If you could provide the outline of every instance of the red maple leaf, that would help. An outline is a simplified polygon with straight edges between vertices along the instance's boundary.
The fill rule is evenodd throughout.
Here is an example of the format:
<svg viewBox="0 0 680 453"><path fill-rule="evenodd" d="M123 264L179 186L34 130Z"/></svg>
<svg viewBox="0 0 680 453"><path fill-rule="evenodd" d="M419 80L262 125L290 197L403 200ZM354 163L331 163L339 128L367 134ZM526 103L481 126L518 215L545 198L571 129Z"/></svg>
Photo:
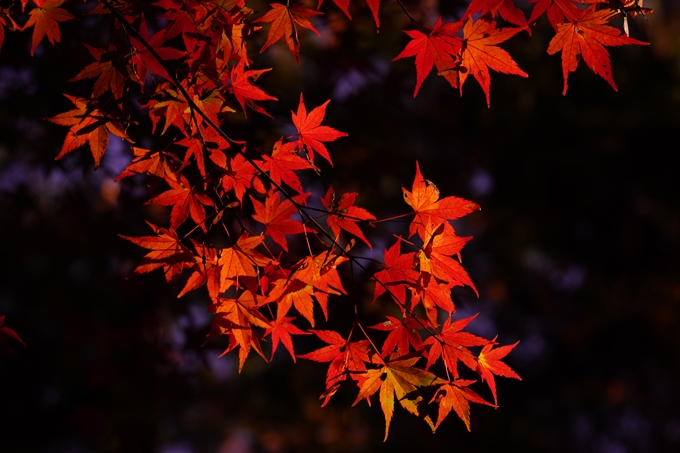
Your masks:
<svg viewBox="0 0 680 453"><path fill-rule="evenodd" d="M430 346L426 370L441 356L447 369L457 378L459 374L456 366L459 359L472 370L477 370L477 362L468 347L479 346L484 346L489 344L489 340L483 338L470 333L461 331L479 314L473 316L452 322L450 318L445 321L440 334L427 338L424 344Z"/></svg>
<svg viewBox="0 0 680 453"><path fill-rule="evenodd" d="M61 34L58 22L74 19L74 16L66 10L58 7L66 1L64 0L47 0L36 2L36 8L30 11L30 15L29 19L21 30L25 30L34 25L30 54L33 55L36 47L43 39L46 35L51 45L56 42L60 42Z"/></svg>
<svg viewBox="0 0 680 453"><path fill-rule="evenodd" d="M360 238L372 249L371 245L357 225L356 222L360 220L376 220L374 216L364 209L353 205L358 194L355 192L343 194L337 201L334 189L330 186L325 196L321 200L324 206L328 211L327 224L331 229L337 240L341 229L346 231Z"/></svg>
<svg viewBox="0 0 680 453"><path fill-rule="evenodd" d="M269 236L286 251L288 250L285 234L298 234L306 232L311 233L315 232L313 229L304 227L302 223L291 218L294 214L298 212L298 208L287 198L281 203L278 191L270 191L263 204L252 197L250 197L256 213L251 217L266 226L265 234ZM302 196L294 197L294 200L298 203L302 203L312 193L308 193Z"/></svg>
<svg viewBox="0 0 680 453"><path fill-rule="evenodd" d="M437 225L448 220L454 220L464 216L476 210L480 209L479 205L464 199L451 196L439 200L440 193L438 189L432 182L424 179L420 171L418 162L416 162L416 173L412 188L410 192L402 187L404 198L407 204L411 206L415 212L415 216L410 225L409 236L413 236L416 232L424 232L425 228L429 222Z"/></svg>
<svg viewBox="0 0 680 453"><path fill-rule="evenodd" d="M568 88L568 74L576 70L580 55L593 72L608 82L614 90L618 91L613 78L609 54L604 46L618 46L630 44L646 45L649 44L629 37L616 28L606 25L610 21L619 14L613 14L611 10L596 10L597 5L593 5L582 11L577 20L558 25L557 32L549 44L547 52L552 55L559 51L562 51L562 64L564 83L563 93L565 96Z"/></svg>
<svg viewBox="0 0 680 453"><path fill-rule="evenodd" d="M132 55L132 62L134 66L134 71L133 76L143 88L146 78L147 70L171 82L172 78L165 68L147 48L144 43L133 36L129 36L130 41L134 47L134 52ZM169 47L163 47L164 42L177 34L180 30L174 27L165 28L155 34L149 38L148 29L146 21L142 15L140 27L138 31L141 36L146 42L158 55L162 61L178 59L186 56L186 52Z"/></svg>
<svg viewBox="0 0 680 453"><path fill-rule="evenodd" d="M158 204L164 206L172 206L170 218L170 228L174 230L178 228L190 215L194 222L207 232L205 224L206 214L203 205L208 206L214 206L212 199L203 193L198 191L191 187L186 177L182 176L178 182L171 179L166 179L171 189L146 202L146 204Z"/></svg>
<svg viewBox="0 0 680 453"><path fill-rule="evenodd" d="M265 154L262 155L263 161L261 167L264 171L268 171L273 182L280 186L283 181L301 195L304 192L299 177L295 174L295 170L316 169L309 161L302 158L296 152L296 142L290 142L283 144L280 139L274 144L271 157Z"/></svg>
<svg viewBox="0 0 680 453"><path fill-rule="evenodd" d="M394 245L384 252L384 261L385 269L375 273L373 277L377 282L375 286L373 301L378 297L387 291L386 285L391 294L399 305L404 306L406 302L406 288L414 285L419 274L414 268L414 253L400 254L401 241L397 240Z"/></svg>
<svg viewBox="0 0 680 453"><path fill-rule="evenodd" d="M402 356L408 353L412 350L417 351L422 347L423 343L422 338L416 329L422 329L430 326L426 319L417 319L411 316L407 316L402 320L386 315L387 321L370 327L382 331L388 331L389 335L385 340L381 349L381 357L387 357L395 351L397 357Z"/></svg>
<svg viewBox="0 0 680 453"><path fill-rule="evenodd" d="M495 384L494 375L513 378L521 380L521 377L514 372L509 366L500 360L508 354L519 342L509 345L499 347L495 349L492 349L495 343L495 339L484 347L477 359L477 371L481 376L483 381L486 381L493 394L495 404L497 404L496 386Z"/></svg>
<svg viewBox="0 0 680 453"><path fill-rule="evenodd" d="M515 4L514 0L472 0L464 14L464 17L471 17L479 12L482 15L489 14L490 17L494 17L499 14L503 19L510 23L523 27L530 32L527 26L527 21L522 11Z"/></svg>
<svg viewBox="0 0 680 453"><path fill-rule="evenodd" d="M213 303L218 303L218 295L222 292L221 285L221 267L219 263L220 254L216 248L191 240L196 251L195 259L196 263L193 267L194 272L189 277L185 286L178 295L178 298L189 292L199 288L206 283L209 295Z"/></svg>
<svg viewBox="0 0 680 453"><path fill-rule="evenodd" d="M426 34L418 30L407 30L403 31L412 39L400 54L392 60L415 56L416 76L416 84L414 92L414 98L417 94L421 85L434 66L439 72L450 71L443 76L454 88L458 86L457 76L451 72L452 68L457 68L460 61L459 53L462 47L462 40L455 36L463 22L451 22L443 23L440 17L430 32Z"/></svg>
<svg viewBox="0 0 680 453"><path fill-rule="evenodd" d="M309 20L310 17L322 14L321 12L315 11L305 7L301 4L297 3L290 7L277 3L270 3L272 9L263 16L252 22L255 23L271 23L267 39L260 52L261 53L280 39L284 38L288 46L296 61L299 63L300 44L297 30L297 26L309 29L314 32L320 37L319 33Z"/></svg>
<svg viewBox="0 0 680 453"><path fill-rule="evenodd" d="M250 162L245 159L242 154L237 154L232 158L227 160L227 165L224 169L225 173L222 179L222 186L225 191L233 189L237 199L242 203L244 195L247 189L252 188L261 193L265 193L265 189L258 175L258 171Z"/></svg>
<svg viewBox="0 0 680 453"><path fill-rule="evenodd" d="M547 16L552 27L557 30L558 26L567 20L572 21L578 20L578 19L582 11L570 0L530 0L528 1L535 4L528 22L533 24L547 9Z"/></svg>
<svg viewBox="0 0 680 453"><path fill-rule="evenodd" d="M95 58L96 62L90 64L84 68L74 77L69 81L75 81L93 78L97 78L93 87L92 96L96 97L110 90L116 100L123 97L125 81L128 77L127 72L124 67L120 67L116 60L117 50L113 45L109 45L108 50L99 49L83 43L93 57Z"/></svg>
<svg viewBox="0 0 680 453"><path fill-rule="evenodd" d="M330 100L315 108L308 115L303 100L303 95L301 94L297 113L292 112L292 116L293 122L298 131L297 136L297 143L298 149L306 149L309 155L310 162L314 163L314 151L323 157L332 165L330 156L323 142L333 141L348 134L346 134L328 126L320 126L325 116L326 106L329 104Z"/></svg>
<svg viewBox="0 0 680 453"><path fill-rule="evenodd" d="M270 360L273 359L274 354L278 346L279 342L281 342L289 353L295 363L296 359L293 343L291 335L309 335L309 333L301 330L291 322L296 318L292 317L277 317L277 319L270 322L271 327L267 329L265 336L271 334L272 338L272 346Z"/></svg>
<svg viewBox="0 0 680 453"><path fill-rule="evenodd" d="M267 116L272 117L264 109L255 103L255 101L273 100L277 100L276 98L267 94L261 89L251 84L263 74L272 69L254 70L250 70L244 71L245 60L240 60L222 79L228 89L236 98L242 108L245 116L246 114L245 105L247 105L252 109Z"/></svg>
<svg viewBox="0 0 680 453"><path fill-rule="evenodd" d="M330 398L337 390L342 382L346 380L348 376L353 380L358 380L358 373L367 371L366 364L372 361L369 355L369 341L367 340L352 342L348 339L344 339L339 333L333 331L321 330L311 330L316 336L329 345L320 349L306 354L298 355L298 358L313 360L319 362L331 362L327 373L326 384L327 390L324 394L325 400L322 406L326 405Z"/></svg>

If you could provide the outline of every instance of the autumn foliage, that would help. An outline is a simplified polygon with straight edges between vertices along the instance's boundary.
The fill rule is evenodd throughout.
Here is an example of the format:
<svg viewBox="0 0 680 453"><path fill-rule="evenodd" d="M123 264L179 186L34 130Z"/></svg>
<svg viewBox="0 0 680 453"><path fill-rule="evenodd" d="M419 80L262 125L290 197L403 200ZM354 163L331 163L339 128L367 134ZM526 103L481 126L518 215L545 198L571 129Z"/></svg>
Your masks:
<svg viewBox="0 0 680 453"><path fill-rule="evenodd" d="M233 115L268 115L266 105L277 100L257 86L257 79L273 69L258 67L257 56L282 40L298 63L302 59L300 34L316 32L322 13L304 3L271 3L262 16L248 7L245 0L158 0L152 5L136 0L92 0L83 14L82 3L59 0L22 0L20 5L0 10L0 45L7 30L32 32L31 55L44 43L59 45L61 24L82 15L108 15L112 34L106 48L83 42L92 62L73 73L72 82L92 84L90 97L65 96L74 107L48 120L69 128L58 158L86 145L97 168L105 154L111 133L129 143L133 159L118 179L145 174L152 194L147 203L169 208L169 221L162 225L148 224L148 236L120 236L147 251L134 273L162 271L169 284L178 286L178 297L205 287L214 319L208 338L227 337L226 353L238 354L239 371L253 352L267 362L277 353L322 363L328 367L322 406L343 386L356 387L356 405L378 393L388 432L396 403L436 430L452 410L470 430L470 402L496 407L498 403L495 380L498 376L521 379L503 360L515 348L465 331L476 316L458 319L451 289L460 286L478 292L461 263L462 249L471 238L459 236L450 222L479 210L477 203L441 193L414 163L414 181L403 188L404 209L399 218L408 219L408 229L398 234L381 227L384 221L356 204L359 193L338 193L331 185L322 197L307 191L300 176L312 177L333 162L329 144L347 135L324 122L328 101L318 106L306 103L301 93L290 119L295 132L269 144L232 139ZM608 23L618 18L652 13L635 1L601 1L537 0L527 12L510 0L473 0L459 21L439 18L432 24L419 23L405 5L397 1L412 24L398 59L415 57L415 96L432 70L461 92L469 76L478 81L490 105L491 71L529 77L500 45L520 33L527 33L544 13L556 32L546 50L550 55L561 52L565 95L569 73L575 71L581 59L616 90L607 47L642 43ZM359 307L354 273L370 278L374 286L372 300L390 312L377 325L366 325ZM170 143L161 150L138 147L129 109L147 114L154 134ZM338 331L324 328L330 303L351 305L356 314L353 323ZM378 233L392 241L379 260L361 255ZM301 353L296 348L296 335L316 336L318 349ZM368 11L379 28L380 1L368 0ZM249 48L253 34L266 35L261 49ZM333 0L349 18L349 0ZM19 339L0 319L0 333ZM16 19L23 9L29 13L23 25Z"/></svg>

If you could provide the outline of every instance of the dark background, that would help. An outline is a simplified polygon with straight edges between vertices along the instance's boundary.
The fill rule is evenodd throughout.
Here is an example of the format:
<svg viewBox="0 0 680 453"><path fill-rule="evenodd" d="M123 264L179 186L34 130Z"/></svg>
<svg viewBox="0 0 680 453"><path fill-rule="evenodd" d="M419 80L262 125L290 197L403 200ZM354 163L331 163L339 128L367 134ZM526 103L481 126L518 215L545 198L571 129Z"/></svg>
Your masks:
<svg viewBox="0 0 680 453"><path fill-rule="evenodd" d="M463 253L463 262L480 292L479 300L468 290L455 291L460 317L481 312L470 328L506 344L521 341L506 360L524 380L498 379L500 408L472 407L472 433L452 414L433 436L423 422L397 408L389 439L383 444L384 420L379 404L350 406L357 392L345 388L323 409L317 397L324 391L325 366L279 354L270 365L253 355L239 376L234 353L218 359L221 343L202 344L210 321L207 294L199 290L178 300L159 273L128 278L144 252L116 236L148 234L143 221L168 215L141 205L148 195L142 178L112 182L129 160L127 148L114 141L96 172L86 147L55 163L66 129L41 120L71 108L60 93L83 94L92 82L66 83L91 59L77 41L99 44L108 30L102 17L65 24L63 42L55 48L42 44L35 59L28 58L30 34L10 33L0 54L0 255L4 263L0 278L0 312L28 346L12 345L22 360L6 357L0 370L0 450L10 452L256 452L497 451L623 453L680 451L680 212L676 157L680 120L680 4L656 2L648 25L642 18L631 21L631 35L652 44L611 49L617 93L581 64L563 97L560 57L544 53L553 32L542 18L531 37L522 33L504 45L530 78L492 74L490 110L478 85L470 78L462 98L442 80L431 74L414 101L414 59L390 62L408 40L400 30L408 25L397 5L389 2L380 10L383 27L378 35L366 9L355 8L351 24L332 6L324 5L328 26L320 24L321 40L304 34L302 65L296 66L285 47L274 45L255 65L275 68L261 78L262 86L280 101L264 105L276 118L235 114L228 124L238 137L262 143L290 130L290 110L296 108L300 90L311 107L332 98L325 123L350 134L329 147L336 167L323 167L322 182L309 180L311 190L320 194L330 182L340 191L358 191L360 204L381 218L405 212L400 186L411 187L417 158L425 177L436 184L443 195L456 195L479 202L483 209L454 224L460 233L475 236ZM371 285L360 288L366 319L377 319L379 307L369 305ZM441 9L450 16L461 13L461 5L450 3ZM305 338L298 346L303 353L321 345ZM377 253L390 243L374 235ZM262 42L262 35L251 39L253 54Z"/></svg>

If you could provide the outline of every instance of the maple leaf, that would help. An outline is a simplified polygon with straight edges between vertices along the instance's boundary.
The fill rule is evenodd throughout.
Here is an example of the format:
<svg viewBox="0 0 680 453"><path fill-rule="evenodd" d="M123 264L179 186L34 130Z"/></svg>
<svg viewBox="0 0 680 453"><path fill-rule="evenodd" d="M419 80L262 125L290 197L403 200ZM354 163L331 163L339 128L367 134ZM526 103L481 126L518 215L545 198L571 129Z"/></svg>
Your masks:
<svg viewBox="0 0 680 453"><path fill-rule="evenodd" d="M411 302L412 310L421 302L426 311L426 315L433 326L437 326L439 315L437 308L438 307L444 310L450 315L455 311L455 306L452 301L450 288L448 283L438 280L430 274L426 273L421 273L417 283L412 289L413 295Z"/></svg>
<svg viewBox="0 0 680 453"><path fill-rule="evenodd" d="M329 212L327 219L327 224L331 229L337 240L341 229L346 231L358 237L368 245L369 249L373 249L371 245L357 225L356 222L360 220L376 220L374 216L364 209L353 205L358 194L354 192L343 194L337 201L333 187L329 186L327 193L321 200L324 206Z"/></svg>
<svg viewBox="0 0 680 453"><path fill-rule="evenodd" d="M321 330L311 330L316 336L329 345L312 352L296 356L300 358L311 360L319 362L331 362L327 373L326 384L327 390L322 396L325 400L322 406L326 405L330 398L337 390L342 382L346 380L348 376L353 380L357 381L359 375L367 370L366 363L371 363L371 358L369 354L369 349L370 342L367 340L352 342L348 339L344 339L339 333L333 331Z"/></svg>
<svg viewBox="0 0 680 453"><path fill-rule="evenodd" d="M384 254L385 268L374 274L373 278L378 282L375 286L373 301L386 292L388 287L391 294L396 300L397 304L404 305L406 302L406 287L414 285L419 273L413 269L415 254L411 252L402 255L400 254L401 240L397 240L389 249L385 250Z"/></svg>
<svg viewBox="0 0 680 453"><path fill-rule="evenodd" d="M300 157L295 151L295 142L290 142L283 144L280 139L274 144L271 156L262 154L263 162L261 166L263 170L268 172L273 182L280 186L283 181L301 195L304 192L299 178L294 172L295 170L316 169L310 162Z"/></svg>
<svg viewBox="0 0 680 453"><path fill-rule="evenodd" d="M162 64L152 55L143 42L130 35L129 38L134 48L132 59L134 70L133 76L143 89L144 86L147 70L171 82L172 78ZM180 31L173 27L164 29L156 33L149 38L148 28L144 17L142 16L138 32L141 37L149 46L153 48L162 61L183 58L187 53L170 47L163 47L164 42L172 37Z"/></svg>
<svg viewBox="0 0 680 453"><path fill-rule="evenodd" d="M277 3L270 3L272 9L263 16L252 22L255 23L271 23L266 42L260 50L261 53L280 39L284 38L297 63L300 63L299 56L300 48L300 44L297 30L297 26L309 29L320 36L319 32L308 19L313 16L323 14L305 7L301 4L297 3L290 7Z"/></svg>
<svg viewBox="0 0 680 453"><path fill-rule="evenodd" d="M276 301L278 304L277 315L285 316L292 306L310 323L311 327L315 327L314 314L314 301L312 297L317 294L312 285L308 284L296 279L290 280L285 280L281 279L276 282L267 299L266 302L271 302ZM319 302L326 317L327 315L327 306L323 304L323 298Z"/></svg>
<svg viewBox="0 0 680 453"><path fill-rule="evenodd" d="M381 349L381 356L386 357L396 351L397 355L401 356L409 353L412 348L415 351L421 349L423 342L421 337L417 330L430 326L426 320L417 320L412 316L406 316L403 321L390 316L386 316L387 321L370 327L374 329L391 332L385 340Z"/></svg>
<svg viewBox="0 0 680 453"><path fill-rule="evenodd" d="M255 210L255 214L251 217L266 226L265 234L269 236L286 251L288 250L285 234L298 234L306 232L313 233L313 229L304 227L299 221L289 218L293 215L298 212L298 209L288 198L281 202L280 197L277 191L270 191L263 204L258 201L251 196L251 200ZM312 193L292 198L298 203L302 203Z"/></svg>
<svg viewBox="0 0 680 453"><path fill-rule="evenodd" d="M506 28L496 29L495 21L487 21L483 17L475 21L468 19L463 28L464 42L460 66L466 68L466 71L456 71L460 80L460 91L462 96L463 86L469 75L473 75L480 85L485 93L488 107L490 105L490 79L489 68L501 73L518 75L524 77L529 77L516 63L508 52L496 46L523 30L522 28Z"/></svg>
<svg viewBox="0 0 680 453"><path fill-rule="evenodd" d="M137 274L150 272L156 269L162 268L166 279L168 283L172 284L181 273L185 269L194 265L195 261L193 256L185 246L181 244L176 232L173 230L167 230L147 222L157 236L130 237L122 235L118 235L122 238L151 251L144 256L138 266L133 272Z"/></svg>
<svg viewBox="0 0 680 453"><path fill-rule="evenodd" d="M555 30L567 19L570 21L577 21L582 11L570 0L530 0L528 1L535 4L528 22L533 24L547 9L547 16L550 23Z"/></svg>
<svg viewBox="0 0 680 453"><path fill-rule="evenodd" d="M424 399L417 392L417 387L423 387L441 383L440 379L431 373L414 367L415 363L419 360L420 356L412 357L407 355L388 362L384 362L381 368L369 370L365 373L366 377L353 406L363 399L369 397L380 390L380 403L385 416L386 424L384 441L387 437L394 409L394 401L395 395L401 406L411 413L423 418L434 431L434 425L429 415L423 412L422 404Z"/></svg>
<svg viewBox="0 0 680 453"><path fill-rule="evenodd" d="M245 61L241 59L222 79L228 89L236 98L242 108L245 116L246 114L245 105L247 105L252 109L259 113L272 117L264 109L255 103L255 101L273 100L277 100L276 98L267 94L261 89L251 84L263 74L272 69L254 70L250 70L244 71Z"/></svg>
<svg viewBox="0 0 680 453"><path fill-rule="evenodd" d="M83 43L96 61L83 68L78 74L68 81L77 81L96 77L97 79L93 88L92 96L96 97L110 90L116 100L123 98L125 80L127 79L127 72L123 67L119 67L118 61L115 61L117 50L113 45L109 45L108 50L99 49Z"/></svg>
<svg viewBox="0 0 680 453"><path fill-rule="evenodd" d="M100 110L96 101L65 95L76 107L76 109L56 115L48 120L57 124L72 127L67 134L61 150L55 159L56 161L75 149L88 143L95 162L95 169L99 166L101 159L107 148L109 139L109 132L132 143L132 141L127 135L118 121L117 113L110 113Z"/></svg>
<svg viewBox="0 0 680 453"><path fill-rule="evenodd" d="M146 202L145 204L158 204L164 206L172 206L170 218L170 228L174 230L178 228L190 215L194 222L207 232L205 224L206 214L203 205L208 206L214 206L212 199L203 193L200 192L191 187L186 177L182 176L178 182L171 179L166 179L171 189Z"/></svg>
<svg viewBox="0 0 680 453"><path fill-rule="evenodd" d="M145 173L150 176L154 176L160 179L168 179L177 180L176 172L179 166L177 157L174 154L162 151L152 151L147 149L135 147L130 147L134 156L131 162L116 179L116 182L124 178L139 174Z"/></svg>
<svg viewBox="0 0 680 453"><path fill-rule="evenodd" d="M236 154L233 158L228 160L224 175L222 178L222 186L225 191L233 189L237 199L242 203L245 192L251 187L261 193L265 193L265 189L258 175L258 170L240 154Z"/></svg>
<svg viewBox="0 0 680 453"><path fill-rule="evenodd" d="M424 179L420 171L418 162L416 162L416 173L411 192L402 187L404 198L407 204L412 207L415 212L415 216L410 225L409 232L409 237L413 236L416 232L422 233L429 222L437 225L448 220L454 220L464 216L476 210L480 209L479 205L461 198L450 196L439 200L440 193L436 186L428 180Z"/></svg>
<svg viewBox="0 0 680 453"><path fill-rule="evenodd" d="M39 3L35 2L37 7L30 11L30 15L29 19L23 27L22 31L34 26L32 38L32 46L29 54L33 55L36 47L43 39L46 35L51 45L61 41L61 34L58 22L61 22L76 18L65 9L59 8L66 0L46 0Z"/></svg>
<svg viewBox="0 0 680 453"><path fill-rule="evenodd" d="M170 125L174 125L178 128L183 130L185 125L183 114L189 107L184 97L169 83L160 83L155 86L155 91L150 97L146 105L149 109L149 116L152 122L152 132L155 132L158 125L158 121L162 118L164 121L164 126L161 135L165 133Z"/></svg>
<svg viewBox="0 0 680 453"><path fill-rule="evenodd" d="M291 334L302 335L309 335L310 333L303 331L291 323L295 318L293 317L277 317L277 319L269 323L271 327L267 329L265 336L271 334L272 338L272 347L270 360L273 359L274 354L278 346L279 342L281 342L292 357L294 362L296 362L296 358Z"/></svg>
<svg viewBox="0 0 680 453"><path fill-rule="evenodd" d="M266 329L272 326L259 312L256 308L257 304L256 297L250 290L246 290L236 299L220 299L219 304L211 306L211 311L219 315L214 321L218 326L221 332L230 334L235 341L235 344L228 347L223 354L225 354L232 350L237 346L239 347L239 374L252 348L264 359L266 359L262 351L253 326L261 327Z"/></svg>
<svg viewBox="0 0 680 453"><path fill-rule="evenodd" d="M332 288L346 294L339 275L336 269L339 264L348 261L348 259L330 250L314 256L308 256L296 263L295 270L290 277L297 279L314 287L322 291L327 292Z"/></svg>
<svg viewBox="0 0 680 453"><path fill-rule="evenodd" d="M484 346L477 359L477 371L481 376L483 381L486 381L494 397L494 402L497 406L496 384L495 386L494 374L500 376L513 378L521 380L521 377L514 372L509 366L500 360L508 354L519 342L519 341L511 345L502 346L492 350L496 338L491 342Z"/></svg>
<svg viewBox="0 0 680 453"><path fill-rule="evenodd" d="M192 240L196 254L194 257L197 265L193 266L194 271L189 277L185 286L177 297L181 297L185 294L198 288L206 284L210 298L214 303L218 303L218 297L221 292L221 267L219 263L220 254L216 248L202 244Z"/></svg>
<svg viewBox="0 0 680 453"><path fill-rule="evenodd" d="M524 13L516 6L513 0L472 0L464 14L463 17L469 18L478 13L482 15L488 14L490 18L499 15L508 22L525 28L530 33Z"/></svg>
<svg viewBox="0 0 680 453"><path fill-rule="evenodd" d="M301 92L297 113L292 112L292 119L294 124L298 131L297 136L297 143L298 149L306 149L309 154L309 158L310 162L314 163L314 151L323 157L332 165L330 156L323 142L334 141L339 138L348 135L328 126L322 126L320 125L324 118L327 104L328 105L330 100L315 108L308 115L303 100L303 96Z"/></svg>
<svg viewBox="0 0 680 453"><path fill-rule="evenodd" d="M464 423L468 431L470 431L470 412L469 401L494 407L494 405L486 401L473 391L467 387L476 381L470 380L455 380L446 383L439 388L430 402L437 401L439 404L439 409L437 421L435 427L435 431L452 410L452 408Z"/></svg>
<svg viewBox="0 0 680 453"><path fill-rule="evenodd" d="M459 54L462 47L462 40L454 35L459 31L463 22L449 22L443 23L440 17L430 32L426 34L418 30L407 30L403 31L412 39L400 54L392 60L415 56L416 76L416 84L414 92L415 99L421 85L434 66L440 72L449 71L444 77L455 89L458 85L457 77L452 74L450 70L457 67L460 61Z"/></svg>
<svg viewBox="0 0 680 453"><path fill-rule="evenodd" d="M425 340L424 344L430 346L426 368L427 370L441 356L447 369L457 378L458 376L457 363L459 359L461 361L472 370L477 370L477 361L467 347L484 346L490 343L488 340L470 333L462 331L478 314L472 316L452 322L450 318L448 318L442 328L441 333L430 337Z"/></svg>
<svg viewBox="0 0 680 453"><path fill-rule="evenodd" d="M424 231L421 231L423 240L425 244L417 254L421 272L430 274L440 280L447 282L450 287L467 285L472 288L479 297L479 294L467 273L460 263L450 256L458 255L460 260L460 252L464 246L472 237L458 237L449 223L442 223L436 228L429 222Z"/></svg>
<svg viewBox="0 0 680 453"><path fill-rule="evenodd" d="M261 254L254 249L264 241L264 236L250 236L245 230L236 242L232 247L223 249L218 263L222 266L221 279L222 282L221 287L226 290L225 280L231 280L240 276L248 276L255 277L257 274L256 267L260 267L265 266L275 261Z"/></svg>
<svg viewBox="0 0 680 453"><path fill-rule="evenodd" d="M580 54L593 72L607 81L614 90L618 91L613 78L609 54L604 46L618 46L630 44L647 45L647 43L628 37L621 31L613 27L606 25L612 18L612 12L608 10L595 11L597 5L593 5L582 11L578 20L558 25L557 32L549 44L547 53L552 55L559 51L562 51L562 64L564 83L563 95L566 95L568 87L568 75L577 69Z"/></svg>

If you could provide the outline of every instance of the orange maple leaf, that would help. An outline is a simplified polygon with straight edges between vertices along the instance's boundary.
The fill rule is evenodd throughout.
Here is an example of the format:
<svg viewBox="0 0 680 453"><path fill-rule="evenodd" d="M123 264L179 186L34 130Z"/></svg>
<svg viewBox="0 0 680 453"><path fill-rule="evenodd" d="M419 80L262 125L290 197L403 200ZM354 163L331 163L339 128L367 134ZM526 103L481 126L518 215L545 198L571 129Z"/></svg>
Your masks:
<svg viewBox="0 0 680 453"><path fill-rule="evenodd" d="M384 439L387 439L394 408L394 400L395 396L403 408L413 414L423 418L434 432L435 427L430 416L423 412L422 403L424 398L417 393L417 387L424 387L444 382L432 373L414 367L415 363L419 360L419 356L413 357L409 354L388 362L384 362L381 368L366 371L365 379L353 406L363 399L369 397L380 390L380 403L385 416L386 426Z"/></svg>
<svg viewBox="0 0 680 453"><path fill-rule="evenodd" d="M277 3L270 3L272 9L263 16L253 21L253 23L272 22L268 34L267 39L260 52L261 53L280 39L284 38L297 63L299 63L300 44L296 25L310 30L320 36L319 32L308 19L313 16L323 14L305 7L301 4L297 3L290 7Z"/></svg>
<svg viewBox="0 0 680 453"><path fill-rule="evenodd" d="M521 377L514 372L509 366L500 360L508 354L519 342L519 341L511 345L502 346L492 350L496 338L491 342L484 346L477 359L477 371L481 376L483 381L486 381L493 394L495 403L497 406L496 384L495 386L494 374L500 376L509 377L521 380Z"/></svg>
<svg viewBox="0 0 680 453"><path fill-rule="evenodd" d="M257 309L257 297L250 290L246 290L236 299L220 299L219 304L211 306L210 310L218 315L212 323L218 327L222 334L230 334L230 346L222 353L225 354L239 346L239 374L252 347L263 359L267 360L261 349L257 335L253 326L261 327L266 329L271 327L270 323L260 313Z"/></svg>
<svg viewBox="0 0 680 453"><path fill-rule="evenodd" d="M524 77L528 77L527 73L520 69L508 52L496 46L517 34L524 28L506 28L496 29L496 23L482 18L475 21L468 19L463 29L464 42L460 66L467 71L457 70L460 81L460 91L462 96L463 86L469 75L473 75L482 88L486 96L487 103L490 107L490 79L489 68L501 73L518 75Z"/></svg>
<svg viewBox="0 0 680 453"><path fill-rule="evenodd" d="M415 212L415 216L410 225L409 233L409 237L413 236L416 232L423 233L429 221L430 222L437 225L448 220L453 220L464 216L480 208L478 204L469 201L461 198L450 196L439 200L439 191L433 183L424 179L420 171L418 162L416 162L416 173L411 192L402 187L404 198L407 204L411 206Z"/></svg>
<svg viewBox="0 0 680 453"><path fill-rule="evenodd" d="M439 405L439 409L437 421L435 427L435 431L452 410L452 408L464 423L468 431L470 431L470 411L469 402L473 402L494 407L494 405L486 401L473 391L467 387L476 381L470 380L454 380L443 385L439 388L430 402L438 401Z"/></svg>
<svg viewBox="0 0 680 453"><path fill-rule="evenodd" d="M55 160L59 159L70 152L86 143L90 145L91 152L95 162L95 169L99 166L101 159L107 148L109 139L109 132L132 143L132 141L127 135L118 121L119 118L99 109L96 101L65 95L77 108L48 119L57 124L71 127L66 137L60 153L56 156Z"/></svg>
<svg viewBox="0 0 680 453"><path fill-rule="evenodd" d="M593 72L607 81L614 90L618 91L613 78L609 54L603 45L618 46L630 44L647 45L649 44L629 37L621 31L606 24L619 14L613 15L611 10L596 10L597 5L593 5L583 11L577 20L558 25L557 32L549 44L547 53L552 55L559 51L562 51L562 64L564 83L563 95L566 95L568 87L568 75L577 69L580 54Z"/></svg>
<svg viewBox="0 0 680 453"><path fill-rule="evenodd" d="M221 287L225 291L229 285L224 283L227 280L232 280L240 276L253 277L257 275L256 268L265 266L275 261L261 254L254 249L264 241L264 236L251 236L245 231L232 247L223 249L218 263L222 266L221 279L222 282Z"/></svg>
<svg viewBox="0 0 680 453"><path fill-rule="evenodd" d="M36 47L43 39L46 35L51 45L56 42L60 42L61 36L58 22L74 19L75 17L65 9L59 8L66 0L44 0L46 1L36 2L36 8L30 11L30 15L29 19L23 27L22 31L34 25L30 54L33 55Z"/></svg>
<svg viewBox="0 0 680 453"><path fill-rule="evenodd" d="M164 272L166 280L171 284L179 277L183 270L194 265L195 261L192 255L186 247L182 245L175 231L162 228L146 222L153 229L156 236L130 237L122 235L118 236L140 246L150 250L142 259L140 263L134 271L137 274L150 272L156 269L162 268Z"/></svg>
<svg viewBox="0 0 680 453"><path fill-rule="evenodd" d="M435 228L431 223L427 225L422 235L424 246L417 254L421 272L430 274L440 280L448 283L449 287L459 286L469 286L479 295L473 283L465 270L459 262L451 257L458 254L460 260L460 252L464 246L472 237L458 237L449 223L445 222Z"/></svg>

